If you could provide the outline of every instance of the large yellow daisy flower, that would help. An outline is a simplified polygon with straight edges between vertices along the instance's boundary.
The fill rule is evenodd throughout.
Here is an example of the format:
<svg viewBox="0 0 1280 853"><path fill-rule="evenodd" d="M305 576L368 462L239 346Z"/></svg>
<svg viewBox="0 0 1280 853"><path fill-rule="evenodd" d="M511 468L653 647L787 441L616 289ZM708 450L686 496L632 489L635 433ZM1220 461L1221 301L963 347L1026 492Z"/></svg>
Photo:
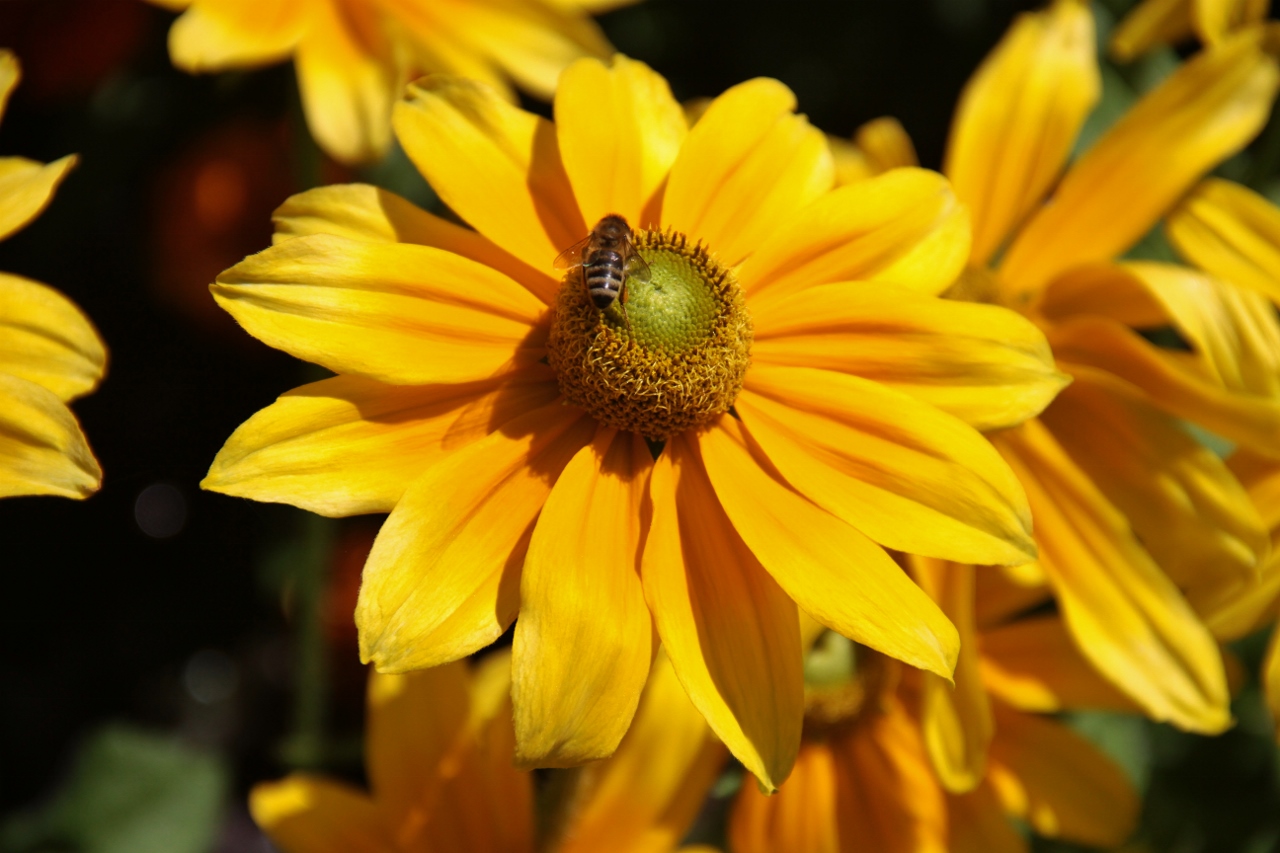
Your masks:
<svg viewBox="0 0 1280 853"><path fill-rule="evenodd" d="M318 144L335 159L351 163L371 160L384 154L391 140L390 113L405 84L420 72L446 72L484 81L513 101L510 80L538 97L549 98L564 67L582 56L607 57L613 49L589 16L636 0L149 0L182 13L170 31L169 48L174 65L194 73L264 65L293 56L306 119Z"/></svg>
<svg viewBox="0 0 1280 853"><path fill-rule="evenodd" d="M537 846L532 775L513 767L509 653L490 655L471 672L463 661L408 675L372 675L369 683L365 757L371 793L337 781L301 773L253 788L250 799L252 816L284 853L532 853L535 849L555 853L668 853L676 849L692 823L725 759L724 750L686 699L668 664L658 660L631 730L612 759L587 768L565 787L543 843ZM680 847L686 853L711 850L703 847Z"/></svg>
<svg viewBox="0 0 1280 853"><path fill-rule="evenodd" d="M794 111L794 95L776 80L756 79L724 92L691 130L662 77L621 56L611 66L585 59L567 69L556 96L554 124L511 106L482 84L441 76L414 85L394 116L400 142L443 200L476 231L453 226L371 186L330 187L296 196L277 212L278 244L220 275L213 294L252 335L342 375L290 393L240 427L217 457L204 486L230 494L293 504L329 515L390 511L366 566L357 612L362 656L384 671L404 671L453 661L497 639L515 619L515 720L521 761L542 765L571 764L610 755L627 727L652 657L654 628L690 696L719 736L768 788L784 779L798 747L803 708L797 605L840 634L946 677L957 654L955 629L884 551L886 547L987 564L1022 563L1034 556L1025 497L1008 467L970 424L1010 426L1041 410L1063 383L1035 326L1003 308L938 300L967 258L968 218L938 174L910 168L839 190L825 138ZM551 262L610 212L626 217L649 274L627 278L625 297L603 311L590 300L579 268L557 273Z"/></svg>
<svg viewBox="0 0 1280 853"><path fill-rule="evenodd" d="M0 272L0 497L23 495L55 495L80 499L96 492L103 476L79 425L66 403L92 391L105 373L106 351L94 328L77 306L52 288L19 276ZM58 185L77 161L73 154L47 165L19 157L0 158L0 239L4 239L29 223L48 205ZM0 116L20 76L19 62L10 51L0 51Z"/></svg>
<svg viewBox="0 0 1280 853"><path fill-rule="evenodd" d="M1050 585L1075 640L1095 666L1155 718L1200 731L1219 731L1230 723L1226 677L1216 643L1193 609L1196 590L1210 589L1222 575L1255 576L1269 546L1259 515L1222 461L1186 433L1184 417L1247 446L1280 449L1280 340L1261 300L1222 282L1170 263L1110 262L1137 242L1202 174L1252 139L1265 121L1280 78L1269 29L1254 27L1198 54L1143 99L1073 163L1067 163L1075 138L1099 91L1093 22L1086 3L1058 0L1045 12L1023 15L971 79L958 106L944 168L974 216L974 245L970 271L949 296L1015 307L1046 330L1060 368L1075 380L1037 419L991 437L1027 489L1036 523L1039 560L1015 573L1030 588ZM1162 349L1143 340L1141 329L1176 327L1191 351Z"/></svg>

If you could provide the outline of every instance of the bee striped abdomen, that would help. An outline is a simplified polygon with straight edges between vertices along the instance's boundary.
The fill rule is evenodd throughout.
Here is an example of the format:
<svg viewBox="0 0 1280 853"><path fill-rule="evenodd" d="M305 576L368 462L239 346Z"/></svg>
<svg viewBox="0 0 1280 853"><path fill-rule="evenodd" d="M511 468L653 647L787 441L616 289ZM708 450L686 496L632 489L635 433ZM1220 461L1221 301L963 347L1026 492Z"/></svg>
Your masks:
<svg viewBox="0 0 1280 853"><path fill-rule="evenodd" d="M586 287L593 302L599 310L607 309L620 295L625 276L624 267L624 259L621 253L608 249L596 251L583 268Z"/></svg>

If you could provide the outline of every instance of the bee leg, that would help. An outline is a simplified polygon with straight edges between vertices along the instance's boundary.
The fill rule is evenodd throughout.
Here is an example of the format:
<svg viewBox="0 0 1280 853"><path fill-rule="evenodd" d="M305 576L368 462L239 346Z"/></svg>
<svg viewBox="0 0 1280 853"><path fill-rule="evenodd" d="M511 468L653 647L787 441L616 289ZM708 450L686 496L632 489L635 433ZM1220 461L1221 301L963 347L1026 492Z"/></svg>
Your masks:
<svg viewBox="0 0 1280 853"><path fill-rule="evenodd" d="M625 298L619 300L619 304L629 333L633 333L633 328L630 322L625 303Z"/></svg>

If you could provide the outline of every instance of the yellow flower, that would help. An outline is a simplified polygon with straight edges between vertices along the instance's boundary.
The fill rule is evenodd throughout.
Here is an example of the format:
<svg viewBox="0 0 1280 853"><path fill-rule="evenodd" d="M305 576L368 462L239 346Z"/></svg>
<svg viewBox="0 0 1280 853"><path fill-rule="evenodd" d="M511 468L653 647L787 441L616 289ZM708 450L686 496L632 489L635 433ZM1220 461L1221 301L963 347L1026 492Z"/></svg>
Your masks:
<svg viewBox="0 0 1280 853"><path fill-rule="evenodd" d="M150 0L182 13L169 32L169 50L174 65L193 73L257 66L293 57L307 123L319 145L334 158L351 164L382 157L391 141L390 113L406 82L420 72L448 72L487 82L509 100L515 100L510 81L538 97L549 98L563 69L582 56L607 57L613 49L589 16L636 0Z"/></svg>
<svg viewBox="0 0 1280 853"><path fill-rule="evenodd" d="M0 273L0 497L23 495L54 495L83 499L99 489L102 473L67 403L92 391L105 373L106 355L102 342L86 317L70 300L48 286L12 274ZM47 165L19 157L0 158L0 239L6 238L34 219L49 203L57 186L77 161L72 155ZM0 51L0 116L20 76L19 63L10 51Z"/></svg>
<svg viewBox="0 0 1280 853"><path fill-rule="evenodd" d="M408 675L370 675L365 754L370 793L324 777L302 774L255 786L249 799L253 818L285 853L419 853L533 853L536 847L532 774L514 768L509 653L487 656L472 672L463 661ZM665 853L675 850L692 823L725 758L724 750L686 699L668 664L659 658L636 715L636 722L612 759L586 767L569 782L547 843L537 848L552 853ZM686 846L685 853L707 849Z"/></svg>
<svg viewBox="0 0 1280 853"><path fill-rule="evenodd" d="M1023 563L1034 556L1023 490L972 423L1007 427L1039 411L1061 385L1040 332L1012 311L937 299L967 258L967 220L941 175L910 168L834 191L832 158L821 133L794 112L794 95L776 80L756 79L723 93L691 130L664 80L642 64L618 56L611 67L586 59L568 68L557 91L554 124L508 105L481 84L439 76L415 85L394 116L400 142L443 200L476 231L454 226L371 186L330 187L294 197L277 212L278 243L219 276L214 296L252 335L342 375L289 393L241 426L216 458L204 486L230 494L292 504L329 515L390 511L366 566L357 611L363 657L385 671L404 671L456 660L496 640L515 620L515 719L520 759L532 765L569 765L611 754L628 725L649 665L654 629L695 704L725 743L768 788L784 779L798 747L803 705L797 605L844 636L946 677L957 653L954 628L883 550L887 547L987 564ZM551 261L611 211L639 226L634 240L652 275L627 278L627 297L603 311L590 302L577 268L558 280ZM656 461L646 437L663 444Z"/></svg>
<svg viewBox="0 0 1280 853"><path fill-rule="evenodd" d="M859 655L854 680L815 685L809 690L804 740L792 776L776 795L766 796L751 786L743 786L731 815L729 836L733 853L834 853L841 850L873 850L879 853L1021 853L1030 847L1008 820L1016 817L1041 835L1102 847L1115 847L1133 831L1140 802L1122 770L1086 740L1040 712L1130 706L1079 658L1056 617L1038 617L983 629L977 642L981 681L994 697L986 709L995 729L978 783L964 793L952 793L938 778L916 713L929 699L909 673L878 655Z"/></svg>
<svg viewBox="0 0 1280 853"><path fill-rule="evenodd" d="M1109 47L1111 54L1121 62L1130 61L1158 46L1176 44L1193 36L1206 44L1218 44L1235 30L1261 22L1267 18L1270 0L1141 0L1113 30Z"/></svg>
<svg viewBox="0 0 1280 853"><path fill-rule="evenodd" d="M1221 576L1254 577L1269 547L1257 510L1221 460L1185 433L1182 417L1249 446L1280 448L1280 335L1263 317L1266 306L1238 289L1172 263L1111 262L1139 240L1202 174L1250 141L1266 119L1280 76L1270 45L1275 33L1259 27L1231 37L1186 62L1069 166L1066 160L1099 90L1092 18L1085 3L1059 0L1044 12L1022 16L969 82L957 110L944 170L974 217L973 265L949 296L1016 307L1045 330L1059 365L1074 381L1038 418L991 437L1029 493L1040 560L1011 572L1025 587L1051 586L1073 637L1092 663L1155 718L1197 731L1216 732L1230 724L1226 678L1217 645L1184 594ZM1172 325L1190 345L1191 352L1154 347L1138 331Z"/></svg>

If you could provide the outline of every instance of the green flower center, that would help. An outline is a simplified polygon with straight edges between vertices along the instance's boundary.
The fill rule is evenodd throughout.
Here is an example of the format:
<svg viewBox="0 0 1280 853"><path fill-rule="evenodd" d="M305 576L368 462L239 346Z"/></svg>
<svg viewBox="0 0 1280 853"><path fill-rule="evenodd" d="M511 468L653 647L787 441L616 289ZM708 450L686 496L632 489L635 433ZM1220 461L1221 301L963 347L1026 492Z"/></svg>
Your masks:
<svg viewBox="0 0 1280 853"><path fill-rule="evenodd" d="M633 246L648 268L648 276L637 275L633 264L625 281L622 295L604 310L597 308L585 287L580 267L567 271L559 294L549 341L549 361L568 400L592 413L601 423L657 440L709 423L733 405L749 365L752 325L735 278L700 245L692 245L681 233L635 230Z"/></svg>

